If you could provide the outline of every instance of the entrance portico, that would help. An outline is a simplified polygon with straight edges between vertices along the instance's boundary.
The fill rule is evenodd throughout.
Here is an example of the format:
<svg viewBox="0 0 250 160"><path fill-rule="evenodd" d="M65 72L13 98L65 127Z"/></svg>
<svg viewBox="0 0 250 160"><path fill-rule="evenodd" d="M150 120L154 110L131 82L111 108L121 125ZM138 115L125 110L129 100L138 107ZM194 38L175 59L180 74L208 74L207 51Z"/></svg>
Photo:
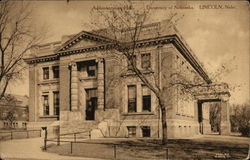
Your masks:
<svg viewBox="0 0 250 160"><path fill-rule="evenodd" d="M231 129L229 114L229 107L228 103L230 95L229 91L228 90L228 85L223 83L224 84L216 85L212 85L208 87L199 90L199 94L196 95L197 101L197 119L199 123L199 132L202 134L207 134L211 133L211 126L209 122L209 105L206 104L209 102L220 102L220 114L221 112L220 121L220 127L219 134L222 135L230 135Z"/></svg>

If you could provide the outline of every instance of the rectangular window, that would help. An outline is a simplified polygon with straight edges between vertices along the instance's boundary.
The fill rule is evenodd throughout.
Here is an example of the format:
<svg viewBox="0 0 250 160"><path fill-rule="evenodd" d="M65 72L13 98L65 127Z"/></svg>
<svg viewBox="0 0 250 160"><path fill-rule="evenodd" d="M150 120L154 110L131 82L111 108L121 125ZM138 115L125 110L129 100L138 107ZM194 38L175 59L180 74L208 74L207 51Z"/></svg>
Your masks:
<svg viewBox="0 0 250 160"><path fill-rule="evenodd" d="M88 77L95 77L96 75L96 65L89 65L87 69Z"/></svg>
<svg viewBox="0 0 250 160"><path fill-rule="evenodd" d="M44 111L44 115L49 115L49 99L48 95L43 95L43 103Z"/></svg>
<svg viewBox="0 0 250 160"><path fill-rule="evenodd" d="M143 104L142 102L143 107L143 111L147 111L151 112L151 93L150 89L146 86L143 85L142 88L142 96Z"/></svg>
<svg viewBox="0 0 250 160"><path fill-rule="evenodd" d="M84 77L82 78L89 77L96 77L97 73L97 64L95 60L88 60L90 61L86 61L78 62L77 65L78 71L80 71L80 76Z"/></svg>
<svg viewBox="0 0 250 160"><path fill-rule="evenodd" d="M53 73L53 78L59 78L59 66L54 66L52 67Z"/></svg>
<svg viewBox="0 0 250 160"><path fill-rule="evenodd" d="M136 137L136 126L127 126L128 132L128 136L131 137Z"/></svg>
<svg viewBox="0 0 250 160"><path fill-rule="evenodd" d="M44 67L43 70L43 78L44 80L49 79L49 67Z"/></svg>
<svg viewBox="0 0 250 160"><path fill-rule="evenodd" d="M132 58L129 60L128 61L128 70L133 70L132 62L133 63L135 67L136 65L136 56L134 55L130 57Z"/></svg>
<svg viewBox="0 0 250 160"><path fill-rule="evenodd" d="M141 127L142 129L142 136L145 137L150 137L151 135L150 131L151 133L150 128L150 126L143 126Z"/></svg>
<svg viewBox="0 0 250 160"><path fill-rule="evenodd" d="M60 101L59 97L59 93L60 92L56 91L54 93L53 91L53 96L54 110L54 115L59 115L59 99Z"/></svg>
<svg viewBox="0 0 250 160"><path fill-rule="evenodd" d="M145 53L147 54L141 54L141 65L142 69L149 69L151 66L151 57L150 53Z"/></svg>
<svg viewBox="0 0 250 160"><path fill-rule="evenodd" d="M130 85L132 86L128 86L128 112L136 112L136 86L134 85Z"/></svg>

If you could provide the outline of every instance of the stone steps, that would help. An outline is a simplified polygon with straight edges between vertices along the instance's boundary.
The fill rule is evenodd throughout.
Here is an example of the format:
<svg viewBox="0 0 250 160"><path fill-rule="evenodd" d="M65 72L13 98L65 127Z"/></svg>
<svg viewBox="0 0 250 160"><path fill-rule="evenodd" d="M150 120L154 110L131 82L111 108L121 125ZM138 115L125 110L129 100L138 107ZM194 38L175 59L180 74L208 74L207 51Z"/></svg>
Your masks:
<svg viewBox="0 0 250 160"><path fill-rule="evenodd" d="M94 121L68 121L61 123L60 128L60 134L70 134L68 135L61 136L61 138L65 139L69 139L74 140L74 135L69 133L85 132L83 133L76 134L76 138L85 138L83 139L89 138L90 131L93 129L97 128L98 122Z"/></svg>

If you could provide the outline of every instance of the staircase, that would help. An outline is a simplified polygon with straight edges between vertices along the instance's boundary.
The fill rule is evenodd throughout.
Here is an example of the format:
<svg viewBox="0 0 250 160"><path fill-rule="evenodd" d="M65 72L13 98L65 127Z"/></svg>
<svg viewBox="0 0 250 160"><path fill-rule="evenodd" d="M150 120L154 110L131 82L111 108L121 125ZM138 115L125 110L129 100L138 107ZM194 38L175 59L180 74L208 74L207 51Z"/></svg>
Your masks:
<svg viewBox="0 0 250 160"><path fill-rule="evenodd" d="M60 139L63 140L67 140L74 141L76 138L76 141L79 141L84 139L88 139L90 135L90 131L93 129L97 128L98 122L94 121L65 121L60 124Z"/></svg>

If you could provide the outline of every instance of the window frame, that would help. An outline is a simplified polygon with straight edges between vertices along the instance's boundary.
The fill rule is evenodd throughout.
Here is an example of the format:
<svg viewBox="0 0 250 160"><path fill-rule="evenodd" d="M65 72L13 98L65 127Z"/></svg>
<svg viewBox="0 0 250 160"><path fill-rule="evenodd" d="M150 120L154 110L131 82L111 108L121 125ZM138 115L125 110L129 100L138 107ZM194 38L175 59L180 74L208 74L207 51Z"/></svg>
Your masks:
<svg viewBox="0 0 250 160"><path fill-rule="evenodd" d="M50 114L49 107L49 95L42 95L43 99L43 114L44 116L48 116ZM47 97L47 106L45 102L45 101L45 97Z"/></svg>
<svg viewBox="0 0 250 160"><path fill-rule="evenodd" d="M142 133L142 137L145 137L143 138L147 137L151 137L151 127L149 126L141 126ZM148 133L147 134L147 132L148 132Z"/></svg>
<svg viewBox="0 0 250 160"><path fill-rule="evenodd" d="M136 128L138 127L134 126L127 126L128 133L128 137L136 137Z"/></svg>
<svg viewBox="0 0 250 160"><path fill-rule="evenodd" d="M127 61L127 67L128 71L132 71L133 70L133 66L132 67L131 61L129 58ZM137 66L137 56L135 55L130 56L133 57L132 60L133 63L136 63L134 65Z"/></svg>
<svg viewBox="0 0 250 160"><path fill-rule="evenodd" d="M128 85L127 87L128 91L127 95L128 94L128 106L127 104L128 109L128 113L133 113L137 112L137 95L136 97L137 94L136 89L136 85ZM135 91L134 96L135 94L134 98L129 98L130 97L129 94L129 88L130 88L133 87ZM130 105L133 104L133 106Z"/></svg>
<svg viewBox="0 0 250 160"><path fill-rule="evenodd" d="M152 111L151 108L152 108L151 105L151 95L143 95L142 98L142 109L145 113L145 111L151 112ZM146 103L145 101L146 99Z"/></svg>
<svg viewBox="0 0 250 160"><path fill-rule="evenodd" d="M145 111L148 112L146 111L151 112L152 110L152 103L151 105L152 101L151 91L144 83L142 86L142 111L145 112ZM149 93L146 92L145 94L143 91L145 87L146 91L147 89ZM147 98L148 98L148 103L147 101L145 105L145 98ZM149 106L146 106L147 103Z"/></svg>
<svg viewBox="0 0 250 160"><path fill-rule="evenodd" d="M43 69L43 80L48 80L49 78L49 67L45 67L41 68Z"/></svg>
<svg viewBox="0 0 250 160"><path fill-rule="evenodd" d="M59 78L60 74L59 66L52 66L53 76L54 79ZM56 68L57 68L57 69L56 70Z"/></svg>
<svg viewBox="0 0 250 160"><path fill-rule="evenodd" d="M53 109L54 113L53 114L57 116L59 116L60 110L60 95L59 91L53 91ZM59 97L54 96L56 95ZM58 98L58 102L57 100Z"/></svg>
<svg viewBox="0 0 250 160"><path fill-rule="evenodd" d="M144 69L150 69L151 67L151 53L144 53L142 54L141 55L141 68ZM147 59L144 59L145 58Z"/></svg>
<svg viewBox="0 0 250 160"><path fill-rule="evenodd" d="M94 65L88 65L87 68L87 73L88 77L96 77L97 75L97 65L96 64ZM96 68L94 69L92 69L92 70L89 68L94 67ZM90 75L91 72L95 73L92 75Z"/></svg>

